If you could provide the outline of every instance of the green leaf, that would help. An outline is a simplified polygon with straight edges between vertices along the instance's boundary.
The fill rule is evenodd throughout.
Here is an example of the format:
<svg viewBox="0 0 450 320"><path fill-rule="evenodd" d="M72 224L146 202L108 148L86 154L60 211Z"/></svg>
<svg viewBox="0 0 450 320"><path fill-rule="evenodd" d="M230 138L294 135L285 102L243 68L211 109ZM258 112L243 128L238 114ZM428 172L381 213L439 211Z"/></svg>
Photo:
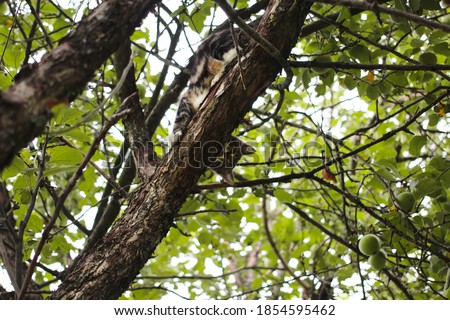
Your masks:
<svg viewBox="0 0 450 320"><path fill-rule="evenodd" d="M420 156L421 149L424 147L427 142L427 137L423 135L424 136L414 136L411 140L409 146L409 153L414 156Z"/></svg>
<svg viewBox="0 0 450 320"><path fill-rule="evenodd" d="M384 159L395 158L396 154L397 154L392 143L393 142L390 138L390 140L386 141L383 142L378 145L377 145L370 149L373 149L375 153L375 159L377 160Z"/></svg>
<svg viewBox="0 0 450 320"><path fill-rule="evenodd" d="M5 50L4 53L3 60L7 68L12 68L17 69L20 67L25 55L25 48L20 45L9 45L8 50Z"/></svg>
<svg viewBox="0 0 450 320"><path fill-rule="evenodd" d="M294 197L289 193L282 189L276 189L274 192L274 196L279 200L282 202L286 202L290 203L294 201Z"/></svg>
<svg viewBox="0 0 450 320"><path fill-rule="evenodd" d="M435 54L431 52L425 52L421 54L420 54L418 58L418 59L421 63L429 65L436 65L438 60Z"/></svg>
<svg viewBox="0 0 450 320"><path fill-rule="evenodd" d="M27 225L27 228L32 231L37 232L42 232L43 228L43 221L41 217L34 213L30 216L30 217L29 221Z"/></svg>
<svg viewBox="0 0 450 320"><path fill-rule="evenodd" d="M405 73L403 72L395 72L391 74L387 77L388 81L395 85L400 87L404 87L408 85L409 85L408 78L407 78Z"/></svg>
<svg viewBox="0 0 450 320"><path fill-rule="evenodd" d="M79 150L66 146L59 146L51 149L47 152L51 155L49 162L49 166L68 166L80 164L84 157Z"/></svg>
<svg viewBox="0 0 450 320"><path fill-rule="evenodd" d="M389 181L395 181L396 179L389 170L385 168L382 168L376 171L378 174L379 175Z"/></svg>
<svg viewBox="0 0 450 320"><path fill-rule="evenodd" d="M449 44L446 42L442 42L432 47L431 50L436 53L442 55L446 57L449 57L450 55L450 51Z"/></svg>
<svg viewBox="0 0 450 320"><path fill-rule="evenodd" d="M416 197L417 198L421 198L425 196L428 196L434 198L438 197L441 193L442 189L441 183L435 179L431 178L427 178L420 180L414 188L414 193Z"/></svg>
<svg viewBox="0 0 450 320"><path fill-rule="evenodd" d="M429 121L428 125L432 127L436 126L441 118L438 114L434 113L429 115Z"/></svg>
<svg viewBox="0 0 450 320"><path fill-rule="evenodd" d="M437 170L443 172L449 170L450 170L450 161L446 159L439 157L433 157L428 164Z"/></svg>
<svg viewBox="0 0 450 320"><path fill-rule="evenodd" d="M357 85L357 81L351 76L347 75L344 79L344 83L347 89L349 90L353 90Z"/></svg>
<svg viewBox="0 0 450 320"><path fill-rule="evenodd" d="M15 156L12 161L10 165L5 168L1 174L2 178L5 179L17 176L20 172L22 172L27 169L27 167L25 163L22 159L22 158Z"/></svg>
<svg viewBox="0 0 450 320"><path fill-rule="evenodd" d="M362 63L369 63L371 60L371 53L369 49L365 46L360 45L356 45L349 50L350 56L358 60Z"/></svg>
<svg viewBox="0 0 450 320"><path fill-rule="evenodd" d="M5 91L8 87L12 85L13 81L12 82L12 77L7 74L6 72L1 72L0 70L0 89L1 91Z"/></svg>
<svg viewBox="0 0 450 320"><path fill-rule="evenodd" d="M421 0L420 5L421 8L427 10L440 10L441 8L440 4L440 0Z"/></svg>
<svg viewBox="0 0 450 320"><path fill-rule="evenodd" d="M366 91L366 94L369 99L373 100L377 100L380 95L378 89L374 86L369 85Z"/></svg>

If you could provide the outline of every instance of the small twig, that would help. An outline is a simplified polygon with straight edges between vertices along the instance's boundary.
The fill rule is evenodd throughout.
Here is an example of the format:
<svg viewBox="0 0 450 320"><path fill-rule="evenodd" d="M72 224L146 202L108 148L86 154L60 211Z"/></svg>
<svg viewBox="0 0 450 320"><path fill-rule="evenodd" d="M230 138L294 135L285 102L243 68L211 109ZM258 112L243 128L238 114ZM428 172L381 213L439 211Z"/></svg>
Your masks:
<svg viewBox="0 0 450 320"><path fill-rule="evenodd" d="M112 185L115 190L124 198L127 194L119 184L108 174L97 165L94 161L90 160L89 159L89 164L102 176L106 179L108 183ZM58 137L60 138L58 139L71 148L78 150L84 157L85 155L81 150L64 138L62 137Z"/></svg>
<svg viewBox="0 0 450 320"><path fill-rule="evenodd" d="M223 213L227 214L233 212L237 212L237 210L235 209L210 209L206 210L200 210L191 212L181 213L176 216L175 219L179 219L188 216L192 216L203 213Z"/></svg>
<svg viewBox="0 0 450 320"><path fill-rule="evenodd" d="M314 175L321 170L347 158L357 155L363 151L377 144L387 140L393 136L409 127L413 123L422 115L431 109L442 100L448 96L450 92L446 91L439 96L426 107L417 112L407 121L401 126L393 130L386 133L381 137L361 146L358 148L334 158L331 159L322 165L308 172L294 173L279 177L261 179L245 181L240 181L235 183L234 188L246 187L278 183L287 183L295 179L306 178L310 179L315 177ZM201 190L217 189L226 187L226 185L218 184L210 184L206 185L201 185L194 188L193 192L198 192Z"/></svg>
<svg viewBox="0 0 450 320"><path fill-rule="evenodd" d="M397 9L378 5L376 2L361 1L345 0L317 0L317 2L329 4L342 6L352 8L363 10L367 10L372 11L376 13L384 13L407 19L407 20L415 22L419 24L427 26L433 29L439 29L450 33L450 25L448 25L430 20L409 12Z"/></svg>
<svg viewBox="0 0 450 320"><path fill-rule="evenodd" d="M270 244L276 255L285 269L294 279L298 284L306 290L309 290L311 286L305 281L302 280L298 277L297 277L283 257L278 249L276 244L271 234L268 223L268 219L267 204L266 205L267 200L266 197L267 191L266 189L264 195L262 198L263 220L265 233Z"/></svg>
<svg viewBox="0 0 450 320"><path fill-rule="evenodd" d="M35 8L31 2L31 0L26 0L27 3L32 13L42 32L47 43L51 50L54 47L52 42L39 16L40 6L40 0L38 0L36 5L37 9Z"/></svg>
<svg viewBox="0 0 450 320"><path fill-rule="evenodd" d="M26 213L24 219L20 223L18 232L18 236L16 240L16 256L15 254L16 280L20 290L22 286L23 268L23 242L25 230L28 223L31 217L33 211L35 207L36 201L38 195L45 169L45 156L47 147L47 143L49 139L47 129L47 134L44 140L41 157L39 161L39 168L35 186L33 190L31 195L31 199ZM17 295L21 294L18 290Z"/></svg>
<svg viewBox="0 0 450 320"><path fill-rule="evenodd" d="M14 25L17 23L18 25L17 18L20 8L21 4L20 2L16 10L13 14L13 21L11 26L8 32L5 43L3 45L4 49L3 50L0 58L0 62L2 63L2 70L3 68L6 72L6 68L3 66L4 64L4 57L6 53L8 46L9 43L12 38L11 35L14 29ZM10 7L10 11L13 12L12 7ZM8 70L8 74L10 74L9 72Z"/></svg>
<svg viewBox="0 0 450 320"><path fill-rule="evenodd" d="M370 70L382 70L405 71L427 71L446 70L450 70L450 65L445 65L441 64L431 65L422 64L414 65L403 65L381 64L362 64L358 63L338 62L331 62L309 61L289 61L289 63L292 67L299 68L311 68L315 67L337 69L347 69Z"/></svg>
<svg viewBox="0 0 450 320"><path fill-rule="evenodd" d="M246 86L242 72L243 69L242 66L241 54L238 42L235 31L233 27L233 22L231 21L229 21L230 30L233 40L235 48L236 48L237 58L239 70L241 80L244 90L246 90Z"/></svg>
<svg viewBox="0 0 450 320"><path fill-rule="evenodd" d="M120 107L118 108L109 121L106 121L104 126L92 143L85 157L78 168L69 180L66 187L55 206L54 212L50 220L44 230L42 234L40 242L35 250L35 254L31 262L27 273L20 293L18 297L19 300L24 298L26 292L32 277L38 259L46 242L50 235L50 232L54 225L57 219L66 199L77 183L89 161L97 150L97 148L101 141L105 136L111 127L121 119L125 115L130 111L128 109L122 110L127 103L128 99L125 99Z"/></svg>
<svg viewBox="0 0 450 320"><path fill-rule="evenodd" d="M222 9L226 14L230 20L241 28L241 30L254 40L258 44L271 56L282 66L286 73L286 78L282 83L271 86L274 88L280 90L288 89L289 86L292 81L293 77L293 73L291 68L286 60L278 49L271 43L261 36L253 29L245 23L233 9L226 0L214 0Z"/></svg>
<svg viewBox="0 0 450 320"><path fill-rule="evenodd" d="M124 70L119 80L108 96L103 100L101 104L91 111L84 116L76 123L66 128L49 132L53 136L62 134L72 130L75 128L79 127L85 123L94 113L105 108L106 104L117 94L123 85L127 77L129 71L133 65L133 56L131 56L128 64ZM128 101L133 95L125 100ZM121 104L124 105L124 103Z"/></svg>
<svg viewBox="0 0 450 320"><path fill-rule="evenodd" d="M161 91L163 88L165 80L169 70L169 64L165 63L160 73L158 81L156 85L149 103L148 104L146 113L149 114L151 109L153 109L157 102L159 98ZM176 47L179 41L182 29L182 24L177 20L173 20L177 23L177 28L174 35L170 33L171 40L165 60L171 63L173 57L176 52ZM169 28L167 30L171 31Z"/></svg>
<svg viewBox="0 0 450 320"><path fill-rule="evenodd" d="M296 213L302 218L318 229L322 232L327 235L332 239L342 244L346 247L357 253L359 252L356 246L352 245L351 243L347 241L343 238L332 232L326 228L320 223L308 216L308 214L296 206L290 203L284 201L284 205L288 206L290 209Z"/></svg>
<svg viewBox="0 0 450 320"><path fill-rule="evenodd" d="M62 211L65 216L77 227L78 227L80 231L89 236L92 233L88 229L73 216L65 206L63 206ZM53 188L50 184L49 181L43 180L43 184L45 188L51 197L55 204L56 203L57 203L59 198L57 194Z"/></svg>
<svg viewBox="0 0 450 320"><path fill-rule="evenodd" d="M390 280L392 280L397 287L402 291L409 300L414 300L414 298L407 290L407 289L399 279L388 270L387 269L383 269L385 275L386 274Z"/></svg>
<svg viewBox="0 0 450 320"><path fill-rule="evenodd" d="M277 116L283 104L285 96L285 94L284 90L279 90L280 95L279 100L277 104L276 108L274 112L268 115L263 119L259 118L262 120L260 122L246 129L247 132L254 130L261 127L262 126L270 120Z"/></svg>
<svg viewBox="0 0 450 320"><path fill-rule="evenodd" d="M346 27L341 23L339 23L314 11L311 11L312 14L320 19L325 22L335 26L340 30L350 34L354 37L370 44L376 47L391 53L404 60L416 65L423 65L423 64L413 59L406 55L396 51L395 48L392 48L386 45L382 45L375 41L363 36L357 32L354 31ZM444 69L434 69L434 65L426 65L428 71L429 70L434 71L441 76L450 81L450 78L444 73L439 70L446 70ZM396 70L394 69L385 69L381 68L381 70ZM407 70L405 69L399 69L402 70ZM421 68L417 70L422 70Z"/></svg>

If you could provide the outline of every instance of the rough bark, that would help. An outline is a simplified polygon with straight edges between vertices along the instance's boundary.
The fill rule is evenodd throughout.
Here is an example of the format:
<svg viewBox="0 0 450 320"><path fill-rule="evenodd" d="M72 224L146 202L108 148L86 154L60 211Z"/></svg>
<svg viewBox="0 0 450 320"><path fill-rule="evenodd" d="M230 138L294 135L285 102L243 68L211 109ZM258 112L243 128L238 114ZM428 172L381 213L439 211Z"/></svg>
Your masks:
<svg viewBox="0 0 450 320"><path fill-rule="evenodd" d="M130 200L130 205L108 233L91 248L83 252L75 261L61 285L49 298L53 299L116 299L125 291L166 235L173 223L173 218L187 197L205 168L204 164L208 164L209 150L200 141L212 141L223 142L229 139L231 133L256 99L275 78L281 69L268 54L256 45L252 45L245 53L247 58L242 60L242 71L236 66L229 71L224 78L211 92L186 133L183 142L173 148L163 160L152 177L135 192ZM303 0L272 0L267 9L258 28L258 32L280 50L286 58L295 43L311 3ZM245 82L245 90L241 81L242 75Z"/></svg>
<svg viewBox="0 0 450 320"><path fill-rule="evenodd" d="M15 292L8 293L0 286L0 300L9 299L14 299L19 294L23 279L23 275L27 272L28 268L26 264L24 263L17 264L16 258L17 250L18 233L15 227L16 223L12 214L10 214L12 209L11 206L11 200L9 197L8 192L4 184L0 182L0 257L7 272ZM35 300L42 299L41 294L29 293L24 296L25 299L31 299ZM37 290L37 286L35 282L31 282L30 286L30 290L33 291ZM18 272L17 268L21 268L20 272Z"/></svg>
<svg viewBox="0 0 450 320"><path fill-rule="evenodd" d="M40 63L25 66L15 79L15 84L5 92L0 93L0 170L6 166L15 154L36 136L42 132L51 114L49 110L53 105L59 102L69 101L82 91L95 72L101 65L119 46L123 40L130 36L146 15L161 0L109 0L102 3L91 14L84 18L72 33L62 40L59 45L43 58Z"/></svg>

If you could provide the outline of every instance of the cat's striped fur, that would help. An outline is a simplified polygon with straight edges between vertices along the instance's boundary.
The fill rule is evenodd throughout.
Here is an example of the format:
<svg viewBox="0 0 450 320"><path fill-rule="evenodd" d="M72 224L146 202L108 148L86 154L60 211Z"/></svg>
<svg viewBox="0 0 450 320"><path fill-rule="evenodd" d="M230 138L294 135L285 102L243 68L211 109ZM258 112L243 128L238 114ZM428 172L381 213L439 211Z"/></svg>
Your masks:
<svg viewBox="0 0 450 320"><path fill-rule="evenodd" d="M235 59L237 55L236 42L240 50L246 47L248 43L248 37L241 31L237 29L232 33L230 28L226 28L210 35L203 41L188 64L188 68L191 73L188 88L181 96L172 133L169 135L169 144L173 145L180 142L181 138L194 115L197 111L208 94L211 88L215 85L222 75L227 65ZM232 170L242 155L254 153L255 149L237 138L233 137L230 141L223 149L222 156L209 167L221 176L227 184L233 184L233 175Z"/></svg>

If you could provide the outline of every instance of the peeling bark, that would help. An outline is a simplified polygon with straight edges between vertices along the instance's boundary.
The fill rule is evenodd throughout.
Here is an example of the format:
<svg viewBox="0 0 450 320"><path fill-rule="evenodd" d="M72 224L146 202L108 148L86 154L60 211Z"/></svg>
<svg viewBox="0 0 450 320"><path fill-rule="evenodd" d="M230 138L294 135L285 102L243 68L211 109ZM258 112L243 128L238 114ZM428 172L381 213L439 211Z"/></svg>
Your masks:
<svg viewBox="0 0 450 320"><path fill-rule="evenodd" d="M126 290L172 226L174 217L192 189L208 163L208 150L201 148L201 141L214 141L223 142L229 139L231 133L256 99L276 77L280 68L268 54L255 44L248 48L242 63L242 70L235 66L228 72L224 78L210 93L207 100L192 121L182 143L174 147L164 159L150 179L142 184L131 198L129 207L108 233L91 248L81 253L72 266L59 288L49 298L54 299L116 299ZM296 41L311 3L303 0L272 0L267 9L258 28L258 32L279 49L286 58ZM241 80L241 75L245 82L245 90ZM205 163L201 165L200 159L205 159Z"/></svg>

